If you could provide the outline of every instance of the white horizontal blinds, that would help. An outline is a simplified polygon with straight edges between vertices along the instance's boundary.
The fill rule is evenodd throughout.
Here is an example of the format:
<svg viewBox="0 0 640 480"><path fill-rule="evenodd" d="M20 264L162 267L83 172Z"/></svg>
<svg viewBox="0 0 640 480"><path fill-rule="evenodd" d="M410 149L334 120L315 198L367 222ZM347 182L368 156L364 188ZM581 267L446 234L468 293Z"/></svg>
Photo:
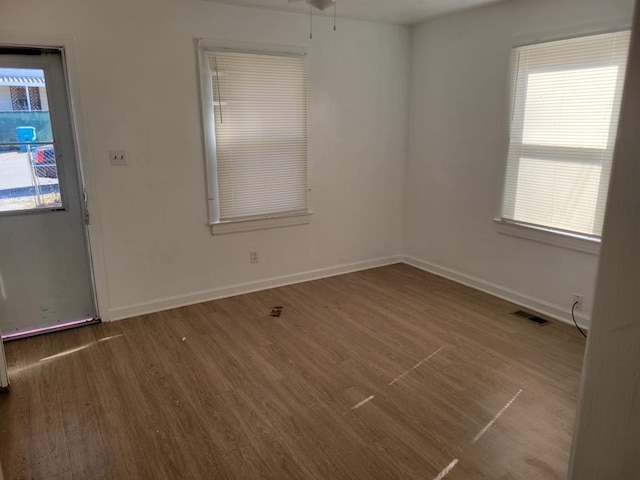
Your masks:
<svg viewBox="0 0 640 480"><path fill-rule="evenodd" d="M514 49L513 64L514 93L513 98L510 145L502 213L503 219L558 230L599 237L601 233L623 89L630 32L626 31L525 46Z"/></svg>
<svg viewBox="0 0 640 480"><path fill-rule="evenodd" d="M220 221L265 217L308 211L307 163L307 85L305 61L303 57L217 52L207 52L212 75Z"/></svg>

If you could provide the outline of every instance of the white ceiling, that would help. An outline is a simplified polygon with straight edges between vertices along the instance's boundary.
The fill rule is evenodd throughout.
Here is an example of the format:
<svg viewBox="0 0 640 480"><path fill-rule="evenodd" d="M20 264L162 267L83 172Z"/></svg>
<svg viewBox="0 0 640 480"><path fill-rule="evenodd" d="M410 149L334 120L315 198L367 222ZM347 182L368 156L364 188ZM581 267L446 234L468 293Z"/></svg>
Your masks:
<svg viewBox="0 0 640 480"><path fill-rule="evenodd" d="M405 24L415 24L435 16L484 4L492 3L500 0L337 0L337 7L338 17L388 23ZM215 2L301 13L308 13L309 7L304 0L296 3L290 3L286 0L210 0ZM332 9L328 9L322 14L329 15Z"/></svg>

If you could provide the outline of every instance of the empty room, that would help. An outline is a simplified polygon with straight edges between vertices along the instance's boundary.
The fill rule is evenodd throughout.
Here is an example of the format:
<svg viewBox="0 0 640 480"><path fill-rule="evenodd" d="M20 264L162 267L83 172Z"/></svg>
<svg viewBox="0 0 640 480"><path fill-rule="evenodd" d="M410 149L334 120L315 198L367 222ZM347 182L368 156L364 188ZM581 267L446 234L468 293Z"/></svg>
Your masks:
<svg viewBox="0 0 640 480"><path fill-rule="evenodd" d="M629 480L640 477L640 316L634 300L640 296L640 136L640 44L631 0L33 0L0 2L0 480L73 479L220 479Z"/></svg>

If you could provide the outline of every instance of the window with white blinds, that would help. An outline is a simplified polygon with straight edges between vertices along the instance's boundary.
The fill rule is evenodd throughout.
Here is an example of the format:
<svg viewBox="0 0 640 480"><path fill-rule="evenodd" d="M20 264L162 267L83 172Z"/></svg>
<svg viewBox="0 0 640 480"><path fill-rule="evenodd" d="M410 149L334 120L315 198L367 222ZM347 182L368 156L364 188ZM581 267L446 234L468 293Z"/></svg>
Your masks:
<svg viewBox="0 0 640 480"><path fill-rule="evenodd" d="M297 55L239 53L224 51L205 51L210 75L210 104L204 107L213 110L212 132L207 132L213 139L213 154L210 159L213 180L212 223L217 223L285 216L308 212L307 157L307 81L305 57Z"/></svg>
<svg viewBox="0 0 640 480"><path fill-rule="evenodd" d="M512 76L513 90L509 153L502 209L502 220L567 233L599 238L602 232L611 167L617 131L630 37L630 32L624 31L518 47L513 50L513 67Z"/></svg>

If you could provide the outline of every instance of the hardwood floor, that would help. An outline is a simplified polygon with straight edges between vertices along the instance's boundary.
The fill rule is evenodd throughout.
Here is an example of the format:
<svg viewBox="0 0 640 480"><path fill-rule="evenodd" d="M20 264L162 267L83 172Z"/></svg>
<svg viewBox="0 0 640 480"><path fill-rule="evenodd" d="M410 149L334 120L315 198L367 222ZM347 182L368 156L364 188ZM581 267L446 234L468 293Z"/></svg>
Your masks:
<svg viewBox="0 0 640 480"><path fill-rule="evenodd" d="M450 469L445 479L565 479L585 340L572 327L555 322L541 327L511 315L514 305L404 265L396 265L197 305L108 324L101 324L5 344L12 384L10 392L0 395L0 459L7 480L20 479L433 479ZM273 306L284 306L281 318L269 316Z"/></svg>

